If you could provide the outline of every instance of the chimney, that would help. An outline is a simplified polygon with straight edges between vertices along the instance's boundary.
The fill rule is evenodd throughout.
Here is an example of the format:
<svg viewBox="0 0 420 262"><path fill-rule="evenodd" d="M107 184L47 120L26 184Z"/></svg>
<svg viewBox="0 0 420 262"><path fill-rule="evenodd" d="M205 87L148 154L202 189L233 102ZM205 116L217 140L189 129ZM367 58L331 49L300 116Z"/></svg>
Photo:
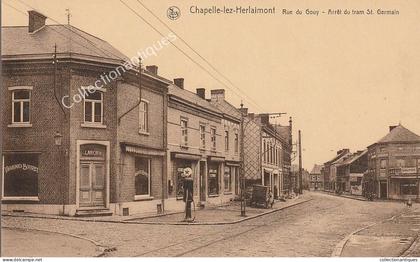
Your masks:
<svg viewBox="0 0 420 262"><path fill-rule="evenodd" d="M29 20L28 31L29 33L33 33L38 30L45 26L45 21L47 17L33 10L29 10L31 11L28 11L29 15Z"/></svg>
<svg viewBox="0 0 420 262"><path fill-rule="evenodd" d="M205 88L196 88L196 93L200 98L205 99Z"/></svg>
<svg viewBox="0 0 420 262"><path fill-rule="evenodd" d="M159 74L158 73L158 67L155 65L149 65L151 66L146 66L146 70L151 73L155 75Z"/></svg>
<svg viewBox="0 0 420 262"><path fill-rule="evenodd" d="M184 89L184 78L175 78L173 81L176 86L182 89Z"/></svg>
<svg viewBox="0 0 420 262"><path fill-rule="evenodd" d="M389 126L389 130L390 132L395 128L398 126L393 125L395 126Z"/></svg>
<svg viewBox="0 0 420 262"><path fill-rule="evenodd" d="M248 115L248 108L238 108L238 109L244 116Z"/></svg>
<svg viewBox="0 0 420 262"><path fill-rule="evenodd" d="M260 114L261 123L265 125L269 125L270 124L269 121L269 114Z"/></svg>
<svg viewBox="0 0 420 262"><path fill-rule="evenodd" d="M225 90L223 89L213 89L215 90L211 90L211 101L221 101L225 99Z"/></svg>

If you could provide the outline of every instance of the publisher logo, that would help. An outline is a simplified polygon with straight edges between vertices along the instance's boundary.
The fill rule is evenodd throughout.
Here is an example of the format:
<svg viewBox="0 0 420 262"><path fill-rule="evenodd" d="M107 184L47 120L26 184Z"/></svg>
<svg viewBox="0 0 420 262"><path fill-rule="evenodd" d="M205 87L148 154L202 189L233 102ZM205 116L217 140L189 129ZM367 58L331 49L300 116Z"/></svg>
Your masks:
<svg viewBox="0 0 420 262"><path fill-rule="evenodd" d="M175 20L179 18L181 14L180 10L179 8L175 6L172 6L168 8L167 13L167 17L172 20Z"/></svg>

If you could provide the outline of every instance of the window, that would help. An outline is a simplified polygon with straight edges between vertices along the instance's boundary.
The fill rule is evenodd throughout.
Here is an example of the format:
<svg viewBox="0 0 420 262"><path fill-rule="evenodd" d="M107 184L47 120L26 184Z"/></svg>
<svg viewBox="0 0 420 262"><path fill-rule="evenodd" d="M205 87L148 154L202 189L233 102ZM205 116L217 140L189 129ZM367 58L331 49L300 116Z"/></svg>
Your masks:
<svg viewBox="0 0 420 262"><path fill-rule="evenodd" d="M141 157L136 157L135 160L135 194L137 195L146 196L150 196L150 188L151 184L150 177L150 164L151 160L147 158Z"/></svg>
<svg viewBox="0 0 420 262"><path fill-rule="evenodd" d="M86 93L84 105L84 122L86 123L101 124L103 123L103 93L99 91L92 92L94 93L86 92Z"/></svg>
<svg viewBox="0 0 420 262"><path fill-rule="evenodd" d="M234 151L236 155L239 151L239 138L238 133L235 133L234 144Z"/></svg>
<svg viewBox="0 0 420 262"><path fill-rule="evenodd" d="M385 159L381 159L380 162L380 168L382 169L386 169L387 167L387 160Z"/></svg>
<svg viewBox="0 0 420 262"><path fill-rule="evenodd" d="M225 131L225 151L229 151L229 131Z"/></svg>
<svg viewBox="0 0 420 262"><path fill-rule="evenodd" d="M17 124L29 124L30 122L30 90L14 90L12 93L12 123Z"/></svg>
<svg viewBox="0 0 420 262"><path fill-rule="evenodd" d="M38 163L38 154L14 153L15 154L5 155L4 158L4 186L3 191L4 197L33 197L38 198L38 176L39 172Z"/></svg>
<svg viewBox="0 0 420 262"><path fill-rule="evenodd" d="M188 120L185 119L181 119L181 146L187 146L188 144Z"/></svg>
<svg viewBox="0 0 420 262"><path fill-rule="evenodd" d="M205 129L205 125L200 125L200 148L205 149L206 145L206 138L205 131L206 131Z"/></svg>
<svg viewBox="0 0 420 262"><path fill-rule="evenodd" d="M224 191L227 192L231 192L232 190L232 174L233 168L229 167L230 166L225 166L224 179Z"/></svg>
<svg viewBox="0 0 420 262"><path fill-rule="evenodd" d="M267 154L266 145L266 141L263 141L263 151L264 149L263 156L263 161L266 162L267 160Z"/></svg>
<svg viewBox="0 0 420 262"><path fill-rule="evenodd" d="M417 189L417 184L415 180L402 180L401 184L400 182L400 186L401 194L404 195L416 195L418 194Z"/></svg>
<svg viewBox="0 0 420 262"><path fill-rule="evenodd" d="M212 149L215 150L216 150L216 128L212 127L211 130L211 137Z"/></svg>
<svg viewBox="0 0 420 262"><path fill-rule="evenodd" d="M147 101L143 100L142 100L139 106L139 131L142 132L146 133L149 132L149 123L148 125L149 118L148 113L149 115L149 104Z"/></svg>
<svg viewBox="0 0 420 262"><path fill-rule="evenodd" d="M208 194L211 195L218 195L219 191L219 177L218 166L209 164L208 177Z"/></svg>
<svg viewBox="0 0 420 262"><path fill-rule="evenodd" d="M397 167L405 167L406 166L405 163L405 159L397 159Z"/></svg>

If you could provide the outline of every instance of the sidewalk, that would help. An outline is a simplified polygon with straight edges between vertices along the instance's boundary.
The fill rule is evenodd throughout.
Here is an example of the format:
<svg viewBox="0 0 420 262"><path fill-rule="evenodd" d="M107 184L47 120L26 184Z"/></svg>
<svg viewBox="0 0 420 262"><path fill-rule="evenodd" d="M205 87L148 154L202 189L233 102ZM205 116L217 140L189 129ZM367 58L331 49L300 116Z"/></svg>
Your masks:
<svg viewBox="0 0 420 262"><path fill-rule="evenodd" d="M9 257L65 257L69 256L74 257L96 257L102 255L102 252L97 245L88 240L66 234L26 229L6 228L2 227L2 256Z"/></svg>
<svg viewBox="0 0 420 262"><path fill-rule="evenodd" d="M405 256L416 257L420 255L419 233L420 233L420 204L414 204L412 208L406 208L404 212L389 219L384 220L368 226L352 234L346 238L341 251L339 255L343 257L351 257L355 256L364 257L394 257Z"/></svg>
<svg viewBox="0 0 420 262"><path fill-rule="evenodd" d="M312 200L312 199L308 194L304 194L293 199L289 199L285 202L277 201L274 203L273 208L266 209L262 208L246 207L246 217L240 217L240 202L233 202L223 206L215 207L209 207L202 209L196 209L193 213L193 218L195 215L195 221L192 223L183 222L184 218L184 212L176 211L168 211L164 214L158 215L155 213L146 213L138 215L122 216L115 215L111 216L91 217L73 217L49 215L44 214L3 212L1 216L25 217L51 219L72 220L91 222L126 223L133 224L158 224L181 225L189 224L196 225L215 225L232 224L237 223L271 213L296 205Z"/></svg>
<svg viewBox="0 0 420 262"><path fill-rule="evenodd" d="M365 197L356 195L352 195L348 193L344 192L340 195L337 194L333 192L327 191L310 191L313 192L317 192L322 193L339 197L347 198L362 201L368 201Z"/></svg>
<svg viewBox="0 0 420 262"><path fill-rule="evenodd" d="M215 225L232 224L241 222L264 215L271 213L312 200L309 195L301 195L293 199L290 199L285 202L277 201L274 203L273 208L264 209L264 208L246 207L246 217L241 217L240 202L234 202L228 205L224 206L195 210L192 215L195 219L194 222L189 224L206 225ZM135 223L167 224L187 224L189 223L183 222L185 213L177 213L175 214L150 218L137 218L126 220L126 222Z"/></svg>

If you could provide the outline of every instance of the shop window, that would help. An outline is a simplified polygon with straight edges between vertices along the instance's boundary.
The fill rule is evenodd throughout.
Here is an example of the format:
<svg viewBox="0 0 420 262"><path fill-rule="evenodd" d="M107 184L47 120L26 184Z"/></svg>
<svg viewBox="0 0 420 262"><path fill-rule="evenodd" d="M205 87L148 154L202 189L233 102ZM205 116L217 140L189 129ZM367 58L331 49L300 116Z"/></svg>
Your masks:
<svg viewBox="0 0 420 262"><path fill-rule="evenodd" d="M211 136L212 150L216 150L216 145L217 147L216 140L216 128L212 127L211 130Z"/></svg>
<svg viewBox="0 0 420 262"><path fill-rule="evenodd" d="M135 194L139 196L150 196L151 181L151 170L150 168L151 160L147 158L141 157L136 157L135 160Z"/></svg>
<svg viewBox="0 0 420 262"><path fill-rule="evenodd" d="M179 199L183 199L184 189L184 170L187 168L191 169L192 167L191 163L182 161L180 165L179 163L178 166L176 170L176 198Z"/></svg>
<svg viewBox="0 0 420 262"><path fill-rule="evenodd" d="M211 195L218 195L219 193L219 175L218 168L217 166L209 165L208 176L208 194Z"/></svg>
<svg viewBox="0 0 420 262"><path fill-rule="evenodd" d="M149 118L149 104L147 101L143 100L142 101L139 106L139 131L145 133L149 132L149 122L148 124Z"/></svg>
<svg viewBox="0 0 420 262"><path fill-rule="evenodd" d="M96 91L92 93L88 92L87 91L84 101L84 121L85 123L94 124L102 124L103 122L103 93L100 91Z"/></svg>
<svg viewBox="0 0 420 262"><path fill-rule="evenodd" d="M405 180L407 181L402 181L400 184L400 188L402 196L403 195L418 195L417 184L415 180Z"/></svg>
<svg viewBox="0 0 420 262"><path fill-rule="evenodd" d="M225 165L224 176L224 191L227 192L231 192L232 190L232 174L234 169L230 167L226 166Z"/></svg>
<svg viewBox="0 0 420 262"><path fill-rule="evenodd" d="M15 124L29 124L30 122L30 94L31 96L30 90L14 90L12 93L12 123Z"/></svg>
<svg viewBox="0 0 420 262"><path fill-rule="evenodd" d="M38 162L38 154L28 154L12 154L4 156L4 186L3 190L4 194L4 197L38 197L38 177L39 173Z"/></svg>
<svg viewBox="0 0 420 262"><path fill-rule="evenodd" d="M188 146L188 120L186 119L181 119L181 146Z"/></svg>
<svg viewBox="0 0 420 262"><path fill-rule="evenodd" d="M226 130L225 133L225 139L224 137L225 143L225 151L229 151L229 131Z"/></svg>
<svg viewBox="0 0 420 262"><path fill-rule="evenodd" d="M205 149L206 145L206 144L205 125L200 125L200 147L201 149Z"/></svg>

